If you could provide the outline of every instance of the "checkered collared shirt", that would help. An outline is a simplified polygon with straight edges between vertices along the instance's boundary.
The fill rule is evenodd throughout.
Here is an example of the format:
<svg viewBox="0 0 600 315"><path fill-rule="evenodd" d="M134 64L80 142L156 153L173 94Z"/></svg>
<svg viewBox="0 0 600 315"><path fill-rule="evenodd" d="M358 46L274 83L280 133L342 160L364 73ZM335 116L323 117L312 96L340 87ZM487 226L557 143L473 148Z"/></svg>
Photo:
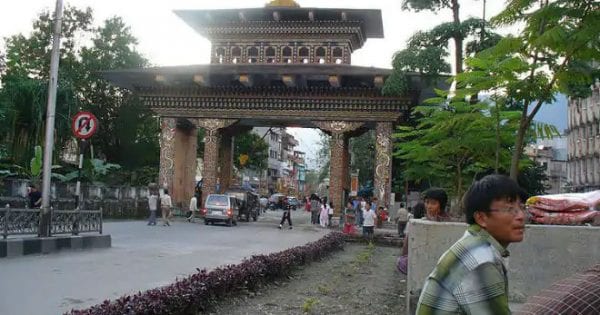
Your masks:
<svg viewBox="0 0 600 315"><path fill-rule="evenodd" d="M421 293L416 311L416 315L443 314L474 314L478 315L491 314L511 314L508 304L508 283L503 258L509 255L508 251L502 246L488 233L479 226L475 224L469 226L463 237L453 245L441 256L436 267L428 277Z"/></svg>

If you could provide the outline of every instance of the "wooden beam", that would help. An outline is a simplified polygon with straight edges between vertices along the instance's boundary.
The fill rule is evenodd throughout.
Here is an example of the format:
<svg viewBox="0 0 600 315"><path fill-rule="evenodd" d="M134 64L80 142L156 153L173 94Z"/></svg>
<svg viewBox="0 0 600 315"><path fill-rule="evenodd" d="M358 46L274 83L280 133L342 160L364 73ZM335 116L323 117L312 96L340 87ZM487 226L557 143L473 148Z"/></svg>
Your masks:
<svg viewBox="0 0 600 315"><path fill-rule="evenodd" d="M339 88L341 86L340 82L341 80L339 75L330 75L328 79L329 82L331 86L335 88Z"/></svg>
<svg viewBox="0 0 600 315"><path fill-rule="evenodd" d="M282 78L282 80L287 87L296 87L297 84L295 76L291 75L283 75Z"/></svg>

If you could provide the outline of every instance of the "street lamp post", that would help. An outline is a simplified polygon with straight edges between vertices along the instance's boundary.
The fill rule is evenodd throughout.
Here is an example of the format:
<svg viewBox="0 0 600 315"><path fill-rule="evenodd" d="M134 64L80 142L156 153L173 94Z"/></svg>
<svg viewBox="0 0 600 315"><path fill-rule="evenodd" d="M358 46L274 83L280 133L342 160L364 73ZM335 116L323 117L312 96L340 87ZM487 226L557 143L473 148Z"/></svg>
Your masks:
<svg viewBox="0 0 600 315"><path fill-rule="evenodd" d="M46 119L46 127L43 166L42 204L40 219L39 234L44 237L50 236L50 194L51 170L53 151L54 131L56 100L59 60L60 56L60 40L63 11L63 5L62 0L57 0L56 5L54 23L53 44L52 49L50 69L48 99Z"/></svg>

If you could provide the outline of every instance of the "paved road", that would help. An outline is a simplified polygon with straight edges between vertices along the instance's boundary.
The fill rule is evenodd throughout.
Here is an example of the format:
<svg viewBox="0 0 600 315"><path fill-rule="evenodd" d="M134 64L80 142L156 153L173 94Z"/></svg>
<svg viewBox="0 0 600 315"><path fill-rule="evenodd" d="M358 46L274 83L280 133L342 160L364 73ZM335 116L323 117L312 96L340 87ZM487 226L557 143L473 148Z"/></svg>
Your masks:
<svg viewBox="0 0 600 315"><path fill-rule="evenodd" d="M69 251L55 254L30 256L0 260L0 314L59 314L74 308L82 308L102 302L106 298L113 299L125 294L168 284L177 278L193 273L198 268L211 269L220 265L238 263L244 258L256 254L274 252L313 241L326 234L326 230L308 225L309 216L301 211L294 211L292 216L295 226L294 230L276 229L281 211L270 211L260 217L258 222L238 223L238 227L206 226L202 223L175 222L171 227L147 226L143 221L110 222L105 224L105 232L112 235L112 248L86 251Z"/></svg>

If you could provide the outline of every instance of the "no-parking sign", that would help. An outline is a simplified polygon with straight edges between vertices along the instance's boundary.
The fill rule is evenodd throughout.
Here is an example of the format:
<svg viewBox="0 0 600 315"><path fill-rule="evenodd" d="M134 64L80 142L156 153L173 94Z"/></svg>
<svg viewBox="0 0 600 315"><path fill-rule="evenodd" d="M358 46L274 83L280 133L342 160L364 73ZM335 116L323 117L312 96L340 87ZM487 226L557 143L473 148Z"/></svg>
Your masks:
<svg viewBox="0 0 600 315"><path fill-rule="evenodd" d="M76 114L73 118L72 126L72 130L74 134L77 138L84 139L90 138L96 131L98 127L98 121L96 117L90 112L83 111Z"/></svg>

